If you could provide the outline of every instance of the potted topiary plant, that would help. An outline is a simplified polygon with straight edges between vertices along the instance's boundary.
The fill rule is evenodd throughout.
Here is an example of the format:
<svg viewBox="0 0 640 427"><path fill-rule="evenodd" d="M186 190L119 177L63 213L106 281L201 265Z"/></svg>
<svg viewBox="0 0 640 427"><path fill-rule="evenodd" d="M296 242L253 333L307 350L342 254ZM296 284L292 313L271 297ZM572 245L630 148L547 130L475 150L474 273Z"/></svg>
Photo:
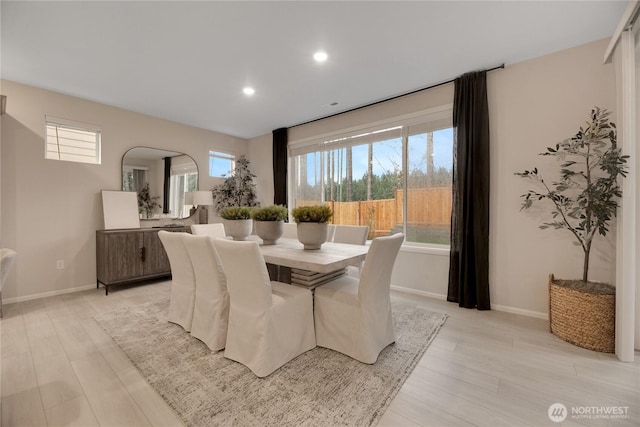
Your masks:
<svg viewBox="0 0 640 427"><path fill-rule="evenodd" d="M326 241L327 236L328 222L331 218L333 214L331 207L316 205L293 208L292 216L297 225L297 231L298 239L304 246L304 250L309 250L320 249L322 244Z"/></svg>
<svg viewBox="0 0 640 427"><path fill-rule="evenodd" d="M251 218L251 208L244 206L230 206L221 209L219 213L223 220L226 234L233 237L234 240L243 241L252 233L253 222Z"/></svg>
<svg viewBox="0 0 640 427"><path fill-rule="evenodd" d="M258 236L262 239L264 245L272 245L283 235L283 224L288 215L288 211L287 208L281 205L271 205L266 207L254 208L251 214L255 222L256 232Z"/></svg>
<svg viewBox="0 0 640 427"><path fill-rule="evenodd" d="M615 124L609 121L610 113L606 110L595 107L591 112L586 128L580 128L576 135L549 148L541 155L555 157L560 163L560 180L550 183L545 181L537 168L515 174L534 181L541 190L530 190L523 195L522 210L527 209L539 202L546 201L551 209L552 221L541 224L540 229L552 228L569 230L584 253L582 280L556 280L552 274L549 281L550 309L550 328L552 333L573 344L596 351L613 352L615 333L615 287L608 284L588 281L589 262L593 239L597 233L606 237L609 222L616 214L619 198L623 195L616 178L626 176L626 164L628 156L623 155L617 145Z"/></svg>

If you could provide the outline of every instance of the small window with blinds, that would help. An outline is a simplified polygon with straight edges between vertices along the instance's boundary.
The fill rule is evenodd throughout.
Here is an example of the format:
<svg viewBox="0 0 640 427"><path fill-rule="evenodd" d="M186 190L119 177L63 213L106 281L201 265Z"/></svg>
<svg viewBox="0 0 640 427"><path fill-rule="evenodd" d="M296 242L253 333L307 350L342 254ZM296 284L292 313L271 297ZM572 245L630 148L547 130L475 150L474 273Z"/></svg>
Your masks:
<svg viewBox="0 0 640 427"><path fill-rule="evenodd" d="M94 125L72 122L65 120L46 117L46 139L45 144L46 146L45 159L68 161L82 163L101 164L100 147L100 140L101 134L100 129Z"/></svg>

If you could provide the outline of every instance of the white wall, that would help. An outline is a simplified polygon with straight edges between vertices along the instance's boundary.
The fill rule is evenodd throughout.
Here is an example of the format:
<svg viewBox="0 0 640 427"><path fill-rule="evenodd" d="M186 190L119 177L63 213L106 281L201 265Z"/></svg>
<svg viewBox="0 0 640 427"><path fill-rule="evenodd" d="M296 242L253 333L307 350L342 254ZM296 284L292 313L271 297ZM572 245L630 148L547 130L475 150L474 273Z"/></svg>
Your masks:
<svg viewBox="0 0 640 427"><path fill-rule="evenodd" d="M268 134L249 140L247 157L250 162L250 169L257 177L254 182L256 183L256 192L258 197L258 201L263 206L267 206L273 204L274 191L273 184L272 147L272 134Z"/></svg>
<svg viewBox="0 0 640 427"><path fill-rule="evenodd" d="M121 190L121 157L128 149L139 145L186 153L195 159L198 165L200 189L209 190L216 180L208 177L208 149L230 151L237 155L246 154L248 141L226 135L155 118L132 112L7 81L1 80L1 93L7 96L7 113L1 117L1 191L0 246L14 248L17 253L17 260L3 291L3 301L8 302L95 285L96 276L95 255L95 231L103 227L100 189ZM102 165L92 165L48 160L44 160L44 114L99 125L102 130ZM56 260L64 260L65 270L56 270Z"/></svg>
<svg viewBox="0 0 640 427"><path fill-rule="evenodd" d="M92 285L95 281L95 230L103 226L99 190L120 188L120 165L122 154L133 146L142 145L183 152L196 159L200 173L200 189L208 189L217 181L207 176L208 150L212 148L248 155L253 173L258 174L257 186L260 203L269 204L273 201L271 134L244 140L2 80L1 92L7 95L7 114L2 117L0 246L16 248L19 256L3 294L5 301ZM605 40L517 64L508 64L506 68L488 74L492 145L492 174L490 260L491 303L497 308L543 316L547 313L547 275L552 272L561 277L580 277L581 253L567 233L539 230L540 212L519 212L520 196L528 187L514 172L537 165L543 173L555 171L557 166L537 156L545 147L574 134L594 105L613 109L615 105L615 87L612 67L602 65ZM103 132L103 161L101 165L88 165L44 160L44 114L101 125ZM290 129L289 140L301 139L452 102L453 86L449 84L438 88L333 118ZM449 258L440 251L402 250L393 277L393 285L429 295L446 295ZM615 230L605 239L596 241L592 256L591 279L612 282L614 278ZM55 270L57 259L65 260L65 270Z"/></svg>
<svg viewBox="0 0 640 427"><path fill-rule="evenodd" d="M615 106L615 86L612 66L602 65L602 59L607 39L525 62L507 65L505 69L488 72L488 88L491 128L490 274L491 300L494 308L541 317L546 317L548 310L547 280L549 272L564 278L580 278L582 270L582 250L573 245L569 231L538 230L543 217L541 210L520 211L520 195L528 189L528 183L513 174L536 165L544 174L556 173L557 165L537 155L548 146L573 135L588 118L588 114L595 105L613 110ZM453 101L453 84L448 84L437 88L289 130L289 141L300 140L449 103ZM448 251L403 248L396 263L391 285L425 295L446 297L448 277ZM605 239L597 238L591 256L590 279L613 283L615 266L615 228ZM271 170L271 135L267 135L249 140L249 151L252 161L261 172Z"/></svg>

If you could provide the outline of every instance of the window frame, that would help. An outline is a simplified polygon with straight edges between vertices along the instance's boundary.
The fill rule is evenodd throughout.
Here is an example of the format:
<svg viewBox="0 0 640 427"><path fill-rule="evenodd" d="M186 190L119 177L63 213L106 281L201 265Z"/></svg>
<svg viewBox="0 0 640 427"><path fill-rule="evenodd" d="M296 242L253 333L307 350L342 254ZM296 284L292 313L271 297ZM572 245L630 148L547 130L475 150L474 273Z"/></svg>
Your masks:
<svg viewBox="0 0 640 427"><path fill-rule="evenodd" d="M101 165L101 155L102 135L101 128L97 125L70 120L47 115L45 115L44 127L45 131L44 144L44 156L45 160L52 160L61 161L84 164L90 164ZM60 129L68 131L82 132L88 134L92 134L94 138L92 152L93 150L93 156L82 156L92 161L84 161L72 158L63 158L65 153L74 156L73 154L58 152L58 157L49 154L54 152L49 150L49 132L50 128L54 129L57 133ZM56 141L52 143L60 147L60 136L56 136Z"/></svg>
<svg viewBox="0 0 640 427"><path fill-rule="evenodd" d="M232 153L225 152L214 149L210 149L208 159L208 171L209 177L216 178L223 178L229 173L235 169L236 155ZM230 164L230 168L225 175L212 175L211 160L216 159L228 160Z"/></svg>
<svg viewBox="0 0 640 427"><path fill-rule="evenodd" d="M440 106L359 126L331 132L312 137L291 141L288 146L288 199L294 202L290 207L294 205L296 198L295 180L298 170L296 157L319 151L323 153L331 150L348 146L355 146L360 144L358 136L365 134L375 134L401 127L402 151L402 165L403 171L402 186L404 194L408 194L408 148L409 136L414 135L416 125L424 128L424 132L435 131L448 128L453 128L453 104L446 104ZM444 244L405 241L402 245L418 249L422 248L428 250L433 249L439 252L449 250L450 245ZM402 227L405 237L407 233L408 198L403 196L403 222ZM321 168L322 182L324 182L324 168ZM324 204L324 191L321 191L321 200ZM353 138L353 143L344 142L349 138Z"/></svg>

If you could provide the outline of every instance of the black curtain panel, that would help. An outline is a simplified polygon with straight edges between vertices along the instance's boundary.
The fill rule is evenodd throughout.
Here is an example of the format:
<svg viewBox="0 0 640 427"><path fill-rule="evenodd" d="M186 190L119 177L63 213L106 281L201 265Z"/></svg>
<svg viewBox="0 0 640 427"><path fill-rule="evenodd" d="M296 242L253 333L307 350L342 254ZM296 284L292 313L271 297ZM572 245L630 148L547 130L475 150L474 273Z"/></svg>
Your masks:
<svg viewBox="0 0 640 427"><path fill-rule="evenodd" d="M449 280L447 300L458 303L460 307L490 310L489 281L489 189L490 179L489 117L487 98L486 71L466 74L455 80L453 118L454 132L453 191Z"/></svg>
<svg viewBox="0 0 640 427"><path fill-rule="evenodd" d="M171 168L171 157L164 157L164 178L163 183L164 181L163 196L163 213L170 213L169 207L170 203L170 190Z"/></svg>
<svg viewBox="0 0 640 427"><path fill-rule="evenodd" d="M274 204L287 206L287 176L288 154L287 150L288 138L288 128L280 128L273 131L273 169L274 191Z"/></svg>

